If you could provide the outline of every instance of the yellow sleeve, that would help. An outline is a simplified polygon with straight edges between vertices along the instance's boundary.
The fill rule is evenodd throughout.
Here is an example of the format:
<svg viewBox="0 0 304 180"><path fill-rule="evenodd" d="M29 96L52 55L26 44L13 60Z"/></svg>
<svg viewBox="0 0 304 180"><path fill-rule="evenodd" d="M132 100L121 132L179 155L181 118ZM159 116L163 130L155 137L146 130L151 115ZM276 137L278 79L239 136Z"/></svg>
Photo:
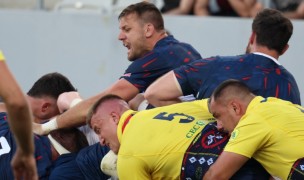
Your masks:
<svg viewBox="0 0 304 180"><path fill-rule="evenodd" d="M249 117L240 122L234 130L231 135L228 143L224 149L224 151L228 152L232 152L243 155L249 158L251 158L255 152L267 144L270 143L269 141L271 134L270 135L271 128L261 121L257 120L263 118L256 116L253 117Z"/></svg>
<svg viewBox="0 0 304 180"><path fill-rule="evenodd" d="M147 165L144 161L138 158L132 156L128 156L118 155L117 168L118 173L118 177L119 179L128 180L146 180L151 179L151 177L148 166Z"/></svg>
<svg viewBox="0 0 304 180"><path fill-rule="evenodd" d="M5 58L2 51L0 49L0 61L4 61L5 59Z"/></svg>

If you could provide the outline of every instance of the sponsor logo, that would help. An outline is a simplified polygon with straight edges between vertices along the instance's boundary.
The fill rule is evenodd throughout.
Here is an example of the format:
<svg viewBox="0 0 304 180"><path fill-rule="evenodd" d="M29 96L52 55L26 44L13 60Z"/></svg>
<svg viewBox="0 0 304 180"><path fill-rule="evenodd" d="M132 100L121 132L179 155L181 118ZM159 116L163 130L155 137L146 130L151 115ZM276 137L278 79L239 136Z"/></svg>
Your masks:
<svg viewBox="0 0 304 180"><path fill-rule="evenodd" d="M193 126L190 130L186 135L186 138L191 138L194 134L195 136L195 134L201 127L205 126L205 125L204 121L200 120L198 120Z"/></svg>
<svg viewBox="0 0 304 180"><path fill-rule="evenodd" d="M232 132L230 140L231 139L232 140L236 139L239 133L239 131L240 130L236 129Z"/></svg>

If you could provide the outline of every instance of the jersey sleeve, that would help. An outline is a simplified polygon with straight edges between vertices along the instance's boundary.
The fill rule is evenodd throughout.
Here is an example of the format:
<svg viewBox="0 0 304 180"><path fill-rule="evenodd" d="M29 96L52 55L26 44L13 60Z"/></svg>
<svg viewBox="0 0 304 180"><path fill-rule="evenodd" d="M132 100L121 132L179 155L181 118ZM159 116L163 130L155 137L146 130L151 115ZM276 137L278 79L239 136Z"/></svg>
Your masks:
<svg viewBox="0 0 304 180"><path fill-rule="evenodd" d="M263 119L263 118L256 116L252 116L242 120L244 122L248 121L246 122L248 123L241 123L236 127L232 133L228 143L225 148L224 151L228 152L232 152L238 154L251 158L256 151L257 151L268 143L270 143L271 135L271 127L266 125L266 123L264 123L256 119Z"/></svg>
<svg viewBox="0 0 304 180"><path fill-rule="evenodd" d="M182 66L173 70L177 80L182 90L183 94L184 95L188 95L192 94L196 95L200 90L201 86L208 77L208 73L209 75L212 70L215 63L212 63L216 61L213 61L205 59L200 59L190 63Z"/></svg>
<svg viewBox="0 0 304 180"><path fill-rule="evenodd" d="M126 156L118 155L117 167L118 175L120 179L139 179L137 180L144 179L151 179L150 171L147 165L142 159L135 157Z"/></svg>
<svg viewBox="0 0 304 180"><path fill-rule="evenodd" d="M140 92L144 92L148 86L158 78L167 72L171 70L172 70L172 68L162 57L159 53L155 52L152 51L152 52L141 58L133 62L127 69L124 74L119 78L123 78L128 81L132 84L139 89Z"/></svg>

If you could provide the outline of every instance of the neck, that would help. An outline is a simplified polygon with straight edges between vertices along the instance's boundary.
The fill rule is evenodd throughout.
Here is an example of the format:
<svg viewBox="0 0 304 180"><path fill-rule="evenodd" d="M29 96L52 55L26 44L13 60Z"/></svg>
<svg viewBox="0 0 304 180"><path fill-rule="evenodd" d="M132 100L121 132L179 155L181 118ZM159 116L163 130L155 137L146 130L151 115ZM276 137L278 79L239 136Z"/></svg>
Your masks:
<svg viewBox="0 0 304 180"><path fill-rule="evenodd" d="M259 46L257 45L253 47L251 53L256 52L258 52L263 53L272 57L278 60L280 55L277 51L269 49L270 48L263 46Z"/></svg>
<svg viewBox="0 0 304 180"><path fill-rule="evenodd" d="M151 47L149 47L151 51L153 49L157 42L164 38L168 36L166 32L163 30L161 32L155 33L153 37L151 39Z"/></svg>

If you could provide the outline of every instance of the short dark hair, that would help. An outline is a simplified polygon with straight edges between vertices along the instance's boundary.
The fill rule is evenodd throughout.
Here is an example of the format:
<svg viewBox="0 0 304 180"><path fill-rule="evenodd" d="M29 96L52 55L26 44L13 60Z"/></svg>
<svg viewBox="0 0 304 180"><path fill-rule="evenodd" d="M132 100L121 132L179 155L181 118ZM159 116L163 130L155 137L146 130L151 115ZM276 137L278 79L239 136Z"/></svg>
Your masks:
<svg viewBox="0 0 304 180"><path fill-rule="evenodd" d="M250 94L251 92L251 91L247 85L243 82L235 79L229 79L223 82L213 91L212 96L211 96L214 100L215 101L219 98L224 94L225 90L231 87L233 88L235 93L238 94L247 93L245 94Z"/></svg>
<svg viewBox="0 0 304 180"><path fill-rule="evenodd" d="M152 3L146 2L141 2L133 4L132 4L127 7L119 14L118 18L119 20L123 17L127 16L127 15L135 13L144 23L152 23L157 31L162 30L164 30L164 21L161 13L157 7Z"/></svg>
<svg viewBox="0 0 304 180"><path fill-rule="evenodd" d="M61 128L63 129L58 129L50 132L50 135L60 144L66 149L72 153L78 152L79 151L83 148L88 146L88 142L85 135L78 129L76 128Z"/></svg>
<svg viewBox="0 0 304 180"><path fill-rule="evenodd" d="M256 33L257 43L260 45L266 46L270 49L276 50L278 53L282 54L285 47L287 45L290 38L293 32L293 26L290 20L286 17L279 11L274 9L268 9L266 8L257 14L253 21L252 26L252 31Z"/></svg>
<svg viewBox="0 0 304 180"><path fill-rule="evenodd" d="M52 72L54 73L49 73L44 75L37 80L28 92L27 94L32 97L38 97L49 96L55 99L57 99L60 94L65 92L76 91L78 90L71 84L71 83L68 78L61 74L57 72Z"/></svg>
<svg viewBox="0 0 304 180"><path fill-rule="evenodd" d="M98 107L105 102L112 100L123 100L124 102L124 99L123 99L119 96L113 94L109 94L107 95L106 95L102 97L95 103L94 104L89 111L87 115L86 120L87 124L91 127L90 123L91 121L92 116L96 113Z"/></svg>

